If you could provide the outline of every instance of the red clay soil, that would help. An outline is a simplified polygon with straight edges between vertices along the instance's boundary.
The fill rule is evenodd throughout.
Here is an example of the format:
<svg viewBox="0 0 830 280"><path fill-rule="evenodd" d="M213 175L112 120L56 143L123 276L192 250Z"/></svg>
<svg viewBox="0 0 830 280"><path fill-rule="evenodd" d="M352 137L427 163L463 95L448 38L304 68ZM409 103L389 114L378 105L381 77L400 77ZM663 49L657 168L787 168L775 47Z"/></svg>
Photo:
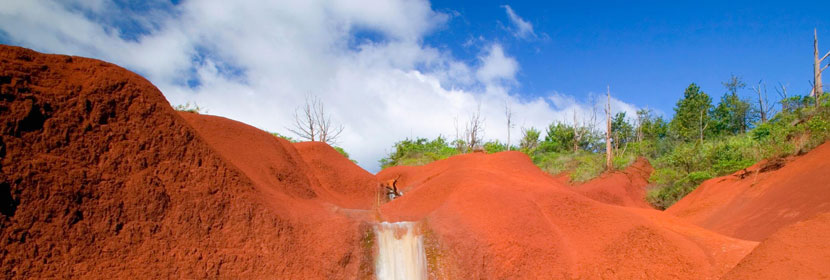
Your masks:
<svg viewBox="0 0 830 280"><path fill-rule="evenodd" d="M378 181L374 175L361 168L342 155L330 146L321 142L302 142L293 144L307 164L312 167L312 172L320 183L328 192L332 193L333 199L340 207L348 208L369 209L373 207L376 202L375 199L377 195L375 191L378 185Z"/></svg>
<svg viewBox="0 0 830 280"><path fill-rule="evenodd" d="M784 227L762 242L732 270L725 275L724 279L830 279L830 213L823 213L809 219Z"/></svg>
<svg viewBox="0 0 830 280"><path fill-rule="evenodd" d="M786 160L760 163L731 175L707 180L695 190L665 211L700 226L730 236L747 240L761 241L782 228L824 212L830 212L830 147L830 143L825 143L807 154Z"/></svg>
<svg viewBox="0 0 830 280"><path fill-rule="evenodd" d="M388 168L377 175L381 181L400 176L399 185L403 187L405 195L381 206L381 215L385 220L396 221L404 220L423 221L432 253L429 257L431 278L469 279L716 279L725 273L754 247L756 243L729 238L683 222L655 210L621 207L602 203L582 196L533 165L527 156L518 152L505 152L490 155L479 153L457 156L423 166Z"/></svg>
<svg viewBox="0 0 830 280"><path fill-rule="evenodd" d="M640 157L633 163L624 170L604 173L598 177L582 184L574 185L572 189L592 199L602 202L615 205L630 207L635 207L651 209L653 208L645 199L646 193L646 189L649 184L648 180L654 170L647 159Z"/></svg>
<svg viewBox="0 0 830 280"><path fill-rule="evenodd" d="M317 182L314 167L308 165L291 144L243 124L217 117L178 115L154 86L139 76L117 66L91 59L58 55L44 55L23 48L0 46L0 205L0 275L13 279L46 278L137 278L146 279L175 278L182 279L235 278L331 279L367 276L372 266L367 257L372 255L361 243L370 227L329 209L337 200L328 201L332 187ZM352 186L341 195L350 203L364 202Z"/></svg>

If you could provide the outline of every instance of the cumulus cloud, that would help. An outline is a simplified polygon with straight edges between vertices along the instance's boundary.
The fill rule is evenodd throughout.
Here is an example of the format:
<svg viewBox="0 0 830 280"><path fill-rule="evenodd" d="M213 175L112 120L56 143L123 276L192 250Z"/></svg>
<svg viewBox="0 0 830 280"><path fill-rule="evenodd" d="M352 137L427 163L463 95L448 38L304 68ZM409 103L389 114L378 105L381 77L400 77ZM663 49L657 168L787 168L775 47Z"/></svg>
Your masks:
<svg viewBox="0 0 830 280"><path fill-rule="evenodd" d="M476 73L477 78L483 83L487 85L493 85L504 81L515 82L515 75L519 69L518 63L514 58L506 56L502 47L500 44L492 44L487 50L486 54L479 58L481 65Z"/></svg>
<svg viewBox="0 0 830 280"><path fill-rule="evenodd" d="M378 160L390 151L394 142L409 137L455 136L455 119L461 123L479 107L485 119L485 138L505 140L507 130L504 109L505 101L512 104L515 124L542 128L552 121L572 119L573 109L590 116L593 100L581 102L559 93L530 99L515 91L520 65L500 44L485 44L477 62L469 63L457 59L448 51L425 44L423 38L444 26L449 17L432 9L429 2L421 0L359 1L351 0L319 1L226 1L217 0L185 1L175 6L165 1L151 1L141 10L128 9L107 1L68 1L33 0L29 1L3 1L0 11L0 29L12 43L45 52L79 55L108 60L142 74L159 87L171 104L195 102L215 114L244 122L265 130L287 134L295 108L301 105L309 94L321 97L333 118L346 126L339 143L367 170L378 171ZM615 107L626 108L627 104L616 100ZM519 137L516 128L512 134L514 144ZM526 31L532 33L532 26L527 23Z"/></svg>
<svg viewBox="0 0 830 280"><path fill-rule="evenodd" d="M514 36L520 38L525 39L532 38L536 37L532 24L522 18L508 5L501 6L504 8L510 22L514 26L511 30Z"/></svg>

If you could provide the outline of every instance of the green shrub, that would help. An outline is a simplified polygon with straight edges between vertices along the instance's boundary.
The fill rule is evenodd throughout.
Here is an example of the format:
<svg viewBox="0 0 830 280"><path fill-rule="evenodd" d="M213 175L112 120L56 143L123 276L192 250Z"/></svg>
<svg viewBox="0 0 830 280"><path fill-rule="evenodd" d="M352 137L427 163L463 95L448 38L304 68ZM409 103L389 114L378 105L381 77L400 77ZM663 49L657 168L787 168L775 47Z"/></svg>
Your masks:
<svg viewBox="0 0 830 280"><path fill-rule="evenodd" d="M408 139L395 143L395 150L386 157L379 160L383 168L401 165L411 165L409 166L423 165L438 160L447 158L460 153L456 148L452 147L443 137L440 136L431 141L425 138L418 138L414 140Z"/></svg>
<svg viewBox="0 0 830 280"><path fill-rule="evenodd" d="M352 162L356 164L357 164L357 161L350 158L350 156L343 148L336 146L332 146L335 150L346 158L350 160Z"/></svg>
<svg viewBox="0 0 830 280"><path fill-rule="evenodd" d="M195 102L191 104L190 102L186 102L185 104L181 104L174 106L174 109L178 111L182 111L187 112L199 114L202 113L207 113L206 109L201 107L197 104Z"/></svg>
<svg viewBox="0 0 830 280"><path fill-rule="evenodd" d="M484 144L483 147L486 153L490 154L505 151L507 150L507 145L503 144L498 141L489 141Z"/></svg>
<svg viewBox="0 0 830 280"><path fill-rule="evenodd" d="M567 171L571 171L571 181L576 182L584 182L597 177L604 171L604 167L605 159L604 154L580 151L576 153L569 152L559 153L552 152L550 153L539 153L532 158L535 164L544 171L550 174L558 174Z"/></svg>
<svg viewBox="0 0 830 280"><path fill-rule="evenodd" d="M605 170L605 154L595 153L580 152L576 158L577 166L571 174L571 181L576 182L585 182L597 177Z"/></svg>
<svg viewBox="0 0 830 280"><path fill-rule="evenodd" d="M638 157L633 153L629 152L627 153L614 155L613 160L612 158L613 165L616 170L622 170L626 168L632 164L636 159Z"/></svg>
<svg viewBox="0 0 830 280"><path fill-rule="evenodd" d="M292 138L288 136L286 136L276 132L271 132L270 134L274 135L273 136L281 138L286 140L292 143L296 143L299 142L299 141Z"/></svg>

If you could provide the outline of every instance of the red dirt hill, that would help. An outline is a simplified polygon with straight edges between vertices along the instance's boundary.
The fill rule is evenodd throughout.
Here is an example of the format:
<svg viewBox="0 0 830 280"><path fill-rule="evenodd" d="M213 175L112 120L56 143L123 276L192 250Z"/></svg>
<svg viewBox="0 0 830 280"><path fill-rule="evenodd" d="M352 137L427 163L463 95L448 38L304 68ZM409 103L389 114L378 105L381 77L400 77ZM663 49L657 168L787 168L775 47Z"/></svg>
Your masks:
<svg viewBox="0 0 830 280"><path fill-rule="evenodd" d="M761 241L783 227L816 215L823 212L830 212L830 147L830 143L825 143L807 154L787 160L760 163L745 170L734 174L705 181L695 190L665 211L705 228L733 237L749 240Z"/></svg>
<svg viewBox="0 0 830 280"><path fill-rule="evenodd" d="M115 65L91 59L58 55L44 55L23 48L0 46L0 264L0 274L10 278L249 278L272 278L276 276L291 279L355 278L371 265L360 242L369 228L330 210L327 191L333 187L317 182L314 167L309 167L291 144L241 123L209 116L180 116L172 109L159 91L143 78ZM346 189L354 201L360 201L358 191Z"/></svg>
<svg viewBox="0 0 830 280"><path fill-rule="evenodd" d="M646 188L649 184L648 180L654 170L647 159L640 157L632 164L623 170L604 173L599 177L584 183L572 186L574 190L592 199L602 202L615 205L630 207L635 207L651 209L654 208L645 200L646 192Z"/></svg>
<svg viewBox="0 0 830 280"><path fill-rule="evenodd" d="M655 210L628 208L605 204L582 196L534 166L526 155L515 151L493 154L466 154L418 167L399 167L387 169L377 175L381 181L400 176L399 184L405 192L403 196L380 207L383 219L394 221L403 220L424 221L432 254L430 272L435 275L452 279L561 279L714 279L724 274L754 247L755 243L733 239L687 224Z"/></svg>
<svg viewBox="0 0 830 280"><path fill-rule="evenodd" d="M345 208L371 209L374 205L376 195L375 191L378 186L378 182L374 175L361 168L342 155L330 146L321 142L302 142L293 144L307 164L312 167L313 173L319 182L331 193L338 205Z"/></svg>
<svg viewBox="0 0 830 280"><path fill-rule="evenodd" d="M824 213L812 218L784 227L758 245L755 249L724 277L724 279L830 279L830 213Z"/></svg>

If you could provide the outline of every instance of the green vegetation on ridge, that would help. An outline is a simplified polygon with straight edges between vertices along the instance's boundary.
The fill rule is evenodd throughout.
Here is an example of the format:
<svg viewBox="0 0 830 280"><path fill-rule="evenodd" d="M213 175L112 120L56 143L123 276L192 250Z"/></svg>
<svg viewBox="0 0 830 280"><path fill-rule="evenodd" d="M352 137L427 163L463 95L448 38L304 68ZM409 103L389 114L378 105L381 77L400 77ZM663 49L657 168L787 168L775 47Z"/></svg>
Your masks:
<svg viewBox="0 0 830 280"><path fill-rule="evenodd" d="M640 156L648 158L655 169L650 179L653 184L646 197L647 201L657 208L665 209L695 189L699 184L708 179L733 173L750 166L761 160L803 153L830 139L830 97L826 93L819 96L820 106L816 106L816 98L809 96L786 96L785 90L779 102L771 103L766 100L766 88L762 83L752 88L758 99L742 98L740 93L747 85L734 75L722 85L727 89L715 105L710 96L693 83L688 86L674 108L674 117L667 120L647 109L638 110L636 116L628 117L623 111L611 117L611 136L614 168L623 169ZM543 132L535 128L523 128L519 145L508 148L526 153L539 168L551 174L569 172L573 182L583 182L596 177L605 170L605 132L596 129L596 123L575 120L572 124L554 121ZM447 141L443 136L432 140L421 138L404 140L396 143L392 152L380 161L384 168L399 165L420 165L470 151L463 140ZM505 144L492 140L481 145L480 150L491 153L509 150Z"/></svg>

